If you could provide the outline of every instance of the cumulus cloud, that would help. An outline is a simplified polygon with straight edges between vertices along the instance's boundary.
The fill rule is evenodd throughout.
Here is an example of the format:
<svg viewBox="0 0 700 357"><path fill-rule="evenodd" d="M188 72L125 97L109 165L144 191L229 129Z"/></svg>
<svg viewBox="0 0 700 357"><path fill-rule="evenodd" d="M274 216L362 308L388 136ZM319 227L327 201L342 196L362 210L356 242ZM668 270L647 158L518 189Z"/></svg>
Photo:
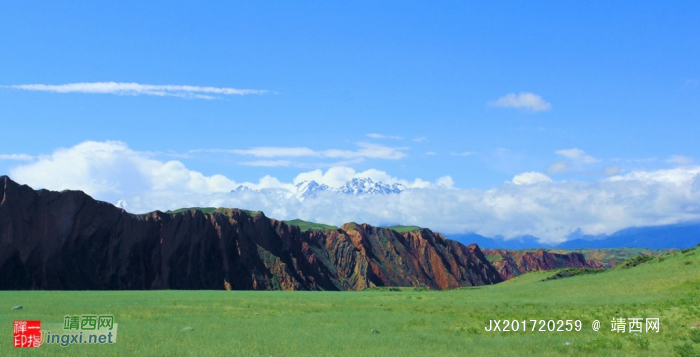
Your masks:
<svg viewBox="0 0 700 357"><path fill-rule="evenodd" d="M551 109L551 104L545 101L538 95L528 92L522 92L518 94L510 93L494 101L487 103L491 106L497 107L514 108L529 110L534 112L543 111L547 111Z"/></svg>
<svg viewBox="0 0 700 357"><path fill-rule="evenodd" d="M544 174L537 172L526 172L515 176L512 180L513 183L517 185L527 185L545 182L552 182L551 178Z"/></svg>
<svg viewBox="0 0 700 357"><path fill-rule="evenodd" d="M30 91L38 91L60 93L80 93L103 94L129 95L172 96L185 98L208 99L214 99L222 95L238 95L261 94L270 93L266 90L241 89L222 87L206 87L186 85L157 85L133 83L107 82L91 82L89 83L74 83L54 85L46 84L25 84L5 86L14 89Z"/></svg>
<svg viewBox="0 0 700 357"><path fill-rule="evenodd" d="M242 183L264 191L233 194L228 193L240 183L221 175L208 176L188 168L180 161L158 161L147 153L131 150L122 142L85 142L71 148L61 149L27 163L20 163L10 171L12 179L36 188L84 190L95 198L114 203L126 202L130 211L135 213L198 206L235 207L265 211L268 216L283 219L296 218L339 225L351 221L378 224L400 223L427 227L445 233L477 232L484 235L514 237L527 234L535 235L550 243L563 241L570 234L579 230L585 234L611 233L625 227L676 223L700 218L700 166L687 165L667 170L638 170L591 182L555 181L542 173L526 172L514 177L512 181L485 190L456 188L450 175L442 177L433 182L417 179L410 181L395 177L383 171L374 169L358 171L348 167L338 167L301 173L290 183L265 175L256 183ZM367 177L387 183L404 182L413 188L400 194L368 196L344 196L321 191L317 197L301 201L280 191L304 180L313 180L337 187L353 177Z"/></svg>
<svg viewBox="0 0 700 357"><path fill-rule="evenodd" d="M221 175L206 176L196 171L189 170L180 161L170 161L164 162L152 159L148 153L133 151L123 142L113 141L99 142L87 141L70 148L59 149L50 155L43 156L34 162L16 167L10 170L10 175L13 179L36 188L43 188L56 190L71 189L78 189L103 200L114 202L126 195L150 191L169 191L198 194L206 194L214 192L225 192L237 187L234 182Z"/></svg>
<svg viewBox="0 0 700 357"><path fill-rule="evenodd" d="M293 180L293 184L297 184L304 181L315 181L320 184L324 184L333 187L339 187L343 185L354 178L369 178L376 182L381 182L389 184L399 183L412 188L424 188L430 186L430 182L418 178L411 181L401 179L394 177L383 171L375 169L370 169L359 172L349 167L340 166L330 168L324 172L320 169L302 173L296 176Z"/></svg>
<svg viewBox="0 0 700 357"><path fill-rule="evenodd" d="M444 176L437 179L436 183L438 187L449 188L453 188L454 186L454 180L448 175L449 176Z"/></svg>

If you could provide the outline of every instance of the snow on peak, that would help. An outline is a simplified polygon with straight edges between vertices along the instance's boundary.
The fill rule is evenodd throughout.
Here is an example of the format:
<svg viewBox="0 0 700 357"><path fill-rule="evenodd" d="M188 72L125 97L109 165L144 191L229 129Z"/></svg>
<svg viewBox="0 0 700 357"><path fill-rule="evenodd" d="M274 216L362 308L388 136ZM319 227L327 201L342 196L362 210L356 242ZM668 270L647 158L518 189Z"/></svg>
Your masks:
<svg viewBox="0 0 700 357"><path fill-rule="evenodd" d="M235 188L235 189L231 191L231 193L248 192L255 192L258 190L255 190L247 186L243 185L240 185Z"/></svg>
<svg viewBox="0 0 700 357"><path fill-rule="evenodd" d="M271 188L256 190L244 185L240 185L230 192L233 194L244 192L253 192L289 198L293 196L302 201L306 199L317 197L321 192L329 192L340 195L356 196L398 194L408 189L405 185L399 183L387 184L380 182L376 182L369 178L365 177L359 177L351 180L339 187L331 187L325 184L321 184L313 180L305 180L298 183L290 190L282 188Z"/></svg>
<svg viewBox="0 0 700 357"><path fill-rule="evenodd" d="M320 184L313 180L309 181L305 180L295 185L295 196L301 200L311 197L315 197L317 192L321 191L325 191L330 189L330 187L324 184Z"/></svg>

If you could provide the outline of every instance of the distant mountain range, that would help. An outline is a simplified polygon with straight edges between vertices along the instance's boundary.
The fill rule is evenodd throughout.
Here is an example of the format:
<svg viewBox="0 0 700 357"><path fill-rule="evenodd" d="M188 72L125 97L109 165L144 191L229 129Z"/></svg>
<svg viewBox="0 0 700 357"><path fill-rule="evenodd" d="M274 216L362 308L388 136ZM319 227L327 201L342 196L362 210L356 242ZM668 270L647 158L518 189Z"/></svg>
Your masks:
<svg viewBox="0 0 700 357"><path fill-rule="evenodd" d="M625 247L655 249L664 249L675 248L682 249L694 247L700 243L700 222L686 223L647 227L634 227L623 229L601 239L590 240L586 238L567 241L557 246L557 248L567 249L580 248L608 248Z"/></svg>
<svg viewBox="0 0 700 357"><path fill-rule="evenodd" d="M296 184L292 190L280 189L268 189L256 190L242 184L230 192L232 193L255 192L270 194L277 194L288 198L295 197L302 201L306 199L315 197L321 192L332 192L336 194L351 196L378 195L398 194L409 189L405 185L398 183L388 184L380 182L376 182L369 178L354 178L339 187L331 187L325 184L320 184L313 180L306 180Z"/></svg>
<svg viewBox="0 0 700 357"><path fill-rule="evenodd" d="M578 235L576 238L557 245L542 243L538 237L527 235L509 239L501 237L486 237L476 233L456 234L445 234L449 238L465 244L477 244L481 247L489 249L504 249L515 250L541 248L576 249L585 248L620 248L624 247L633 248L658 249L683 249L695 246L700 243L700 222L678 224L648 227L634 227L621 230L609 235ZM399 194L411 189L399 183L389 184L378 182L366 177L354 178L339 187L331 187L325 184L321 184L313 180L305 181L296 184L293 189L283 189L279 188L258 190L242 185L231 191L232 195L248 192L254 192L279 196L287 198L295 197L301 201L316 197L320 194L327 192L345 196L359 196Z"/></svg>
<svg viewBox="0 0 700 357"><path fill-rule="evenodd" d="M505 249L514 250L540 248L574 249L599 248L624 248L667 249L682 249L694 247L700 243L700 222L644 227L633 227L624 229L609 235L583 236L578 239L570 240L557 245L553 245L539 242L538 238L533 236L524 236L506 240L501 237L491 238L474 233L460 234L444 234L449 238L465 244L476 243L482 248L493 249Z"/></svg>

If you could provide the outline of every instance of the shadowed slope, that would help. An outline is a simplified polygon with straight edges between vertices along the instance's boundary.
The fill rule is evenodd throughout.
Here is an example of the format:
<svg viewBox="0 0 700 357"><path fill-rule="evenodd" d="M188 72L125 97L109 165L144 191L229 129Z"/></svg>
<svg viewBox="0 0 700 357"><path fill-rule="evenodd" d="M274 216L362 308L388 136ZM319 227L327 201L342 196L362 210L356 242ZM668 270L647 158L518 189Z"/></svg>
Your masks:
<svg viewBox="0 0 700 357"><path fill-rule="evenodd" d="M205 213L195 210L166 213L158 211L142 215L133 215L108 203L97 201L80 191L36 191L25 185L19 185L3 175L0 183L0 289L207 289L358 290L374 286L424 286L437 289L498 283L503 280L475 245L466 247L427 230L400 233L367 225L347 224L337 230L304 230L258 214L254 216L243 210L225 209Z"/></svg>

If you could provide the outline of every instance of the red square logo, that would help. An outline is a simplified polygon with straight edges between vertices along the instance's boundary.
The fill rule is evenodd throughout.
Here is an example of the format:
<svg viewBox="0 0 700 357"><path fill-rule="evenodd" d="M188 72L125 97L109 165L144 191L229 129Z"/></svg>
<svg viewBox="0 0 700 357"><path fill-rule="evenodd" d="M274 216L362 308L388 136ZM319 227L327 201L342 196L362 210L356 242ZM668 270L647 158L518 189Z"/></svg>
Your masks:
<svg viewBox="0 0 700 357"><path fill-rule="evenodd" d="M13 346L16 348L30 348L39 347L41 344L41 325L40 321L15 320L13 323Z"/></svg>

